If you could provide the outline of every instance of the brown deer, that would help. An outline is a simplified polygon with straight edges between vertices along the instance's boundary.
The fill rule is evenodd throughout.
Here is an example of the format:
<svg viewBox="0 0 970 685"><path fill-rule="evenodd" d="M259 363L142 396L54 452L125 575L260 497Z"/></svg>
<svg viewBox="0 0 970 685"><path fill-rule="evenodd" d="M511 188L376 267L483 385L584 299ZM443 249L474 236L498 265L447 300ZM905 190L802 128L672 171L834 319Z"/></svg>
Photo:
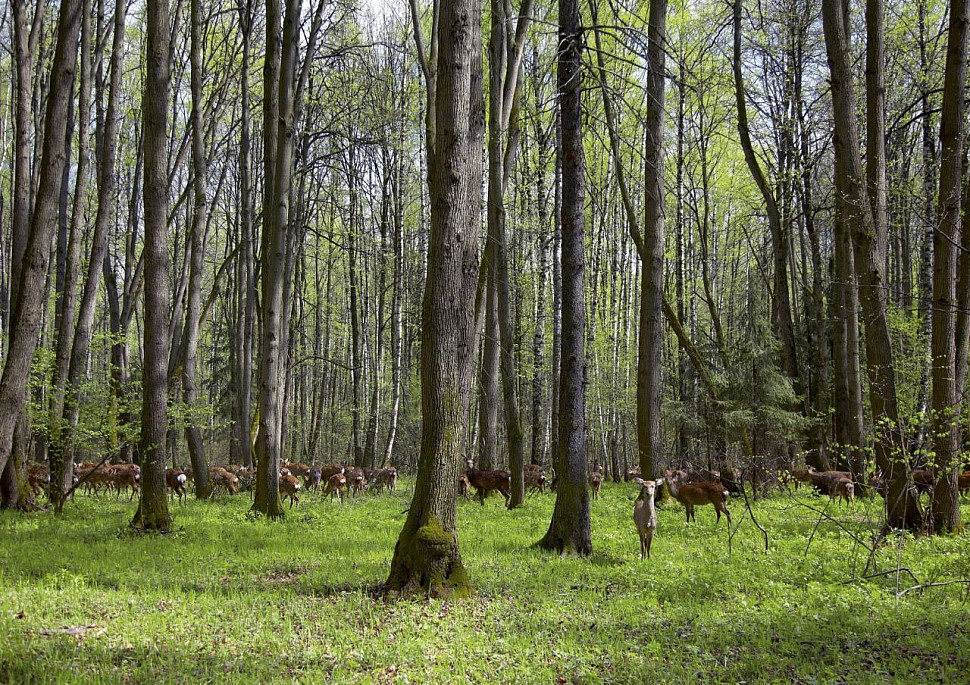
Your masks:
<svg viewBox="0 0 970 685"><path fill-rule="evenodd" d="M291 476L304 477L308 475L311 467L302 463L287 462L282 466L289 471Z"/></svg>
<svg viewBox="0 0 970 685"><path fill-rule="evenodd" d="M366 482L364 472L361 468L352 466L345 469L345 475L349 493L355 496L361 494L364 490Z"/></svg>
<svg viewBox="0 0 970 685"><path fill-rule="evenodd" d="M650 550L654 531L657 526L657 517L654 503L655 489L663 483L663 478L655 481L645 481L638 477L634 480L640 488L640 492L634 505L633 518L640 540L641 559L650 557Z"/></svg>
<svg viewBox="0 0 970 685"><path fill-rule="evenodd" d="M219 487L225 488L228 493L234 495L238 493L239 478L224 468L219 466L209 466L208 470L213 490Z"/></svg>
<svg viewBox="0 0 970 685"><path fill-rule="evenodd" d="M301 486L297 477L293 475L284 475L279 480L279 491L282 495L282 501L289 497L291 509L294 503L299 504L299 498L298 494Z"/></svg>
<svg viewBox="0 0 970 685"><path fill-rule="evenodd" d="M527 489L531 492L536 492L543 493L545 489L546 478L542 467L536 464L526 464L523 471L524 479L524 483Z"/></svg>
<svg viewBox="0 0 970 685"><path fill-rule="evenodd" d="M474 467L473 460L468 459L466 474L470 485L476 489L476 494L483 507L485 498L490 491L497 490L504 496L507 508L510 503L511 475L509 471L503 470L480 470Z"/></svg>
<svg viewBox="0 0 970 685"><path fill-rule="evenodd" d="M694 507L708 504L712 504L716 511L717 517L716 524L720 520L722 511L726 516L730 524L731 516L725 504L728 493L722 484L709 482L689 483L679 483L675 480L670 480L668 484L671 495L685 506L687 522L696 521Z"/></svg>
<svg viewBox="0 0 970 685"><path fill-rule="evenodd" d="M342 504L343 500L346 483L346 478L343 473L334 473L328 480L323 495L325 499L328 495L332 497L336 496Z"/></svg>
<svg viewBox="0 0 970 685"><path fill-rule="evenodd" d="M378 470L372 473L373 479L370 485L379 492L383 492L385 488L390 491L394 491L396 487L397 475L397 470L392 466L387 468Z"/></svg>
<svg viewBox="0 0 970 685"><path fill-rule="evenodd" d="M187 475L180 469L170 468L166 470L166 486L171 491L170 496L178 496L178 501L183 505L187 492L186 484L187 482Z"/></svg>
<svg viewBox="0 0 970 685"><path fill-rule="evenodd" d="M588 479L592 492L592 499L598 499L603 479L602 475L598 470L594 470L589 475Z"/></svg>
<svg viewBox="0 0 970 685"><path fill-rule="evenodd" d="M855 487L851 478L839 478L832 481L829 493L830 499L834 500L838 496L840 505L844 501L847 505L854 502L854 491Z"/></svg>

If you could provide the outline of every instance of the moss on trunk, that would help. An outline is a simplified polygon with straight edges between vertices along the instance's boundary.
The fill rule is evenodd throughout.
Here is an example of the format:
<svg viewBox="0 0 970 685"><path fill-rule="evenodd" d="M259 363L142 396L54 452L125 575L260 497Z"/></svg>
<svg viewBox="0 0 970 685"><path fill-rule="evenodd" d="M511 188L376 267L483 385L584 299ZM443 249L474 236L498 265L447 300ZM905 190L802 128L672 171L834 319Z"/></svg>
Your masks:
<svg viewBox="0 0 970 685"><path fill-rule="evenodd" d="M390 574L385 586L385 593L394 593L407 596L421 594L431 597L450 598L461 598L470 596L475 592L461 559L456 535L451 531L446 530L438 519L429 516L417 530L406 528L402 531L396 546Z"/></svg>

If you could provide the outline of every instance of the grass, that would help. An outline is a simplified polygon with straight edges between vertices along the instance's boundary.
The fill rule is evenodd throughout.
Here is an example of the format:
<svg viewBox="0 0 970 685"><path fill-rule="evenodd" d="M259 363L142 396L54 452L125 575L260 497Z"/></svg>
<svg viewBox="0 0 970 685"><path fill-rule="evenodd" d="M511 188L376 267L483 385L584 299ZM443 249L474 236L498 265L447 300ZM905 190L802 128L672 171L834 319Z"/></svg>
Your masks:
<svg viewBox="0 0 970 685"><path fill-rule="evenodd" d="M810 682L965 681L970 670L970 613L966 585L954 584L896 595L916 582L906 573L852 581L865 572L868 550L855 539L872 536L873 505L859 502L849 509L828 508L838 521L823 520L805 505L822 508L828 500L780 498L756 503L755 514L771 535L769 551L749 518L742 522L728 550L728 528L709 507L698 508L697 523L685 524L683 508L674 502L661 508L652 559L642 561L631 517L635 486L607 483L593 507L594 554L591 559L562 558L530 549L548 526L554 497L530 497L525 507L507 513L496 500L458 505L462 555L478 591L474 598L454 603L435 600L389 601L377 598L410 497L406 487L391 496L367 496L339 505L307 496L282 524L246 520L249 501L245 495L173 507L179 532L168 536L132 535L127 528L134 505L81 496L60 520L49 514L0 514L0 682L322 682L602 682L795 681ZM922 584L970 578L970 536L955 537L892 540L876 552L870 574L906 566ZM731 502L737 524L744 506Z"/></svg>

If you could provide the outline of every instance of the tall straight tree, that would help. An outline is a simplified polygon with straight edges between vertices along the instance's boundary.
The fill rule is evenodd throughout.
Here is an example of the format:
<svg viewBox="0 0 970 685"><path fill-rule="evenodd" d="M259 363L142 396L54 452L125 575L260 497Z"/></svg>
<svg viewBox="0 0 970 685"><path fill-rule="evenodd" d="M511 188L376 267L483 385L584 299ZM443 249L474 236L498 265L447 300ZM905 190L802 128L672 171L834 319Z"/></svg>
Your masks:
<svg viewBox="0 0 970 685"><path fill-rule="evenodd" d="M193 209L189 240L189 279L182 346L182 381L184 401L191 407L198 399L196 372L200 330L204 240L203 235L206 223L207 205L206 189L207 175L207 164L204 147L202 79L202 15L201 0L192 0L190 14L191 116L192 137L191 152L193 171ZM211 493L201 428L193 420L186 425L185 431L194 477L197 498L206 499Z"/></svg>
<svg viewBox="0 0 970 685"><path fill-rule="evenodd" d="M931 347L932 351L932 388L933 430L937 475L932 504L932 522L935 533L947 533L960 528L961 520L957 482L960 441L959 409L960 399L956 391L956 291L958 252L961 224L961 203L963 190L964 132L964 95L967 77L967 38L968 0L951 0L940 132L941 154L938 227L934 233L933 296Z"/></svg>
<svg viewBox="0 0 970 685"><path fill-rule="evenodd" d="M171 20L168 0L150 0L147 4L146 73L143 100L145 162L144 193L145 233L145 297L144 348L141 432L139 447L141 473L139 506L132 522L133 528L145 530L168 530L171 524L166 493L165 464L165 445L167 429L168 363L170 348L170 313L168 237L169 191L167 145L168 127L167 117L169 102L171 74Z"/></svg>
<svg viewBox="0 0 970 685"><path fill-rule="evenodd" d="M43 148L33 214L22 258L18 282L11 283L12 299L10 334L6 358L0 382L0 473L4 472L10 458L15 426L26 399L27 383L40 328L51 244L57 217L61 175L66 160L64 142L68 127L68 111L76 69L83 3L79 0L65 0L60 6L56 43L50 77L50 93L45 114ZM4 506L16 506L16 497L4 487Z"/></svg>
<svg viewBox="0 0 970 685"><path fill-rule="evenodd" d="M664 152L663 148L665 69L665 32L667 0L650 0L647 59L648 65L646 94L647 102L644 152L645 156L643 240L641 254L641 288L637 378L637 428L640 469L645 478L655 477L658 466L657 461L660 451L661 376L663 285L664 223Z"/></svg>
<svg viewBox="0 0 970 685"><path fill-rule="evenodd" d="M487 227L488 303L493 304L499 336L500 366L512 486L509 508L523 504L525 494L523 477L524 455L524 434L518 403L513 352L513 334L510 307L511 294L509 286L506 214L504 198L510 173L515 163L519 140L518 112L521 68L524 48L532 13L532 0L522 0L517 23L509 15L506 0L491 0L491 29L489 41L489 85ZM491 333L489 313L486 317L486 350Z"/></svg>
<svg viewBox="0 0 970 685"><path fill-rule="evenodd" d="M592 550L589 495L587 485L584 372L585 368L584 254L585 200L585 164L582 135L581 71L582 67L582 33L578 0L559 0L559 40L557 76L562 133L562 199L561 203L562 247L562 320L559 401L559 431L554 466L558 479L556 502L548 531L538 543L538 547L565 553L588 555Z"/></svg>
<svg viewBox="0 0 970 685"><path fill-rule="evenodd" d="M885 261L881 260L876 229L861 161L857 125L845 0L822 0L823 29L830 72L834 119L833 141L834 145L836 184L843 215L840 219L852 230L853 253L858 278L861 309L865 325L870 408L879 428L875 431L875 453L877 464L885 476L888 490L885 502L888 525L893 528L919 530L922 525L922 513L909 485L906 466L895 451L901 449L895 373L887 312L887 296L884 281Z"/></svg>
<svg viewBox="0 0 970 685"><path fill-rule="evenodd" d="M283 518L284 512L278 489L282 431L281 408L285 350L282 345L286 323L284 308L284 287L294 148L295 72L301 4L299 0L287 0L285 19L280 27L281 7L279 0L266 0L267 48L264 69L264 210L262 245L262 288L261 293L262 335L260 344L259 393L259 424L255 448L257 472L253 511L273 518Z"/></svg>
<svg viewBox="0 0 970 685"><path fill-rule="evenodd" d="M429 145L429 188L431 203L431 228L422 312L420 365L422 422L419 461L414 493L408 515L396 545L386 588L390 591L448 596L468 595L473 589L463 565L455 532L457 484L463 452L463 436L474 364L475 304L479 265L477 243L480 212L481 155L483 132L481 53L481 6L479 0L453 0L436 5L438 35L431 38L438 49L433 79L428 77L432 68L423 52L419 23L415 22L416 43L428 87L431 129L426 131Z"/></svg>

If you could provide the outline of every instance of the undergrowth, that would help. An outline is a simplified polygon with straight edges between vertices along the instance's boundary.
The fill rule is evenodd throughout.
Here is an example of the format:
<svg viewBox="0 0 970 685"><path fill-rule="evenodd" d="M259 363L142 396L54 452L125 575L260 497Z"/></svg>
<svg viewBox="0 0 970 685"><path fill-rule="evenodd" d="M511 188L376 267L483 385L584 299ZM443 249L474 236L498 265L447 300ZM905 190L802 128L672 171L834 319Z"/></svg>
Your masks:
<svg viewBox="0 0 970 685"><path fill-rule="evenodd" d="M726 520L715 526L711 507L699 508L696 523L686 524L680 504L662 506L651 559L642 561L631 517L635 486L607 483L592 506L594 553L590 559L560 558L531 548L548 527L554 496L530 496L524 507L508 513L497 499L459 505L459 536L463 559L478 592L468 600L384 600L379 595L410 498L406 486L389 496L350 498L342 505L308 496L279 523L246 520L250 500L244 495L172 507L178 531L169 535L135 535L127 527L135 506L109 498L79 497L59 519L48 513L0 515L0 682L247 682L336 680L342 682L599 682L797 681L808 682L964 681L970 671L970 609L967 584L950 582L970 578L970 537L889 538L872 554L877 504L864 502L840 509L808 495L755 502L754 512L769 534L769 549L737 499L730 503L739 526L729 546ZM834 519L821 518L810 508L824 508Z"/></svg>

